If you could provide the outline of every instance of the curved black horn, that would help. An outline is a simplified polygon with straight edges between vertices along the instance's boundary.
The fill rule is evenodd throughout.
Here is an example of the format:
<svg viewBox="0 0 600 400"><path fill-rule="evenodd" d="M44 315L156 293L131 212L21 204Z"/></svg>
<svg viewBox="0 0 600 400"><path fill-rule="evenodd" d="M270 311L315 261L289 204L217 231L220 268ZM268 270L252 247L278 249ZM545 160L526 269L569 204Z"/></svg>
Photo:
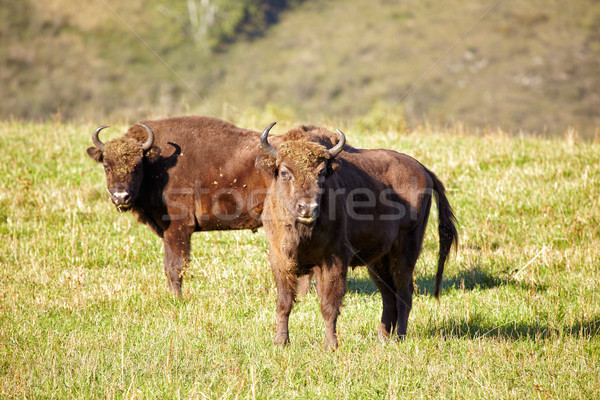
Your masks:
<svg viewBox="0 0 600 400"><path fill-rule="evenodd" d="M149 150L152 146L155 138L155 134L154 133L150 127L142 123L137 122L139 123L137 124L141 126L148 132L148 137L146 141L142 145L143 152Z"/></svg>
<svg viewBox="0 0 600 400"><path fill-rule="evenodd" d="M270 129L277 123L273 122L267 126L264 130L261 135L261 147L264 152L268 155L274 158L277 158L277 153L278 153L277 149L270 145L267 140Z"/></svg>
<svg viewBox="0 0 600 400"><path fill-rule="evenodd" d="M336 133L340 136L340 139L337 144L328 151L329 154L331 158L335 158L342 150L345 144L346 140L346 138L343 132L338 129L336 129Z"/></svg>
<svg viewBox="0 0 600 400"><path fill-rule="evenodd" d="M94 144L96 148L103 152L105 151L105 144L100 141L99 136L100 131L110 126L107 125L104 125L97 127L92 136L93 145Z"/></svg>

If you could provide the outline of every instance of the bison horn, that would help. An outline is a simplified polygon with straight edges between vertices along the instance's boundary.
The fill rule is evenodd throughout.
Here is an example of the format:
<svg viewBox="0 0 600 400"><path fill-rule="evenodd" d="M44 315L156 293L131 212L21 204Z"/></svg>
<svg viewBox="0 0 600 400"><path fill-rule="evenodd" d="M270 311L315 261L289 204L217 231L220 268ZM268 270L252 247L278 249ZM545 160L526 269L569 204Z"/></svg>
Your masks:
<svg viewBox="0 0 600 400"><path fill-rule="evenodd" d="M147 141L143 143L142 146L143 151L147 151L148 150L152 147L155 137L155 135L152 129L148 126L142 123L137 124L141 126L147 131L148 135Z"/></svg>
<svg viewBox="0 0 600 400"><path fill-rule="evenodd" d="M270 129L277 123L273 122L265 128L261 135L261 147L266 154L274 158L278 158L277 157L278 152L277 149L270 145L267 140Z"/></svg>
<svg viewBox="0 0 600 400"><path fill-rule="evenodd" d="M329 154L331 158L335 158L342 150L345 144L346 140L346 138L343 132L339 130L336 130L336 132L340 137L340 139L337 144L328 151Z"/></svg>
<svg viewBox="0 0 600 400"><path fill-rule="evenodd" d="M107 125L104 125L97 127L92 136L93 145L94 144L96 148L103 152L105 151L105 146L99 138L99 133L104 129L110 126Z"/></svg>

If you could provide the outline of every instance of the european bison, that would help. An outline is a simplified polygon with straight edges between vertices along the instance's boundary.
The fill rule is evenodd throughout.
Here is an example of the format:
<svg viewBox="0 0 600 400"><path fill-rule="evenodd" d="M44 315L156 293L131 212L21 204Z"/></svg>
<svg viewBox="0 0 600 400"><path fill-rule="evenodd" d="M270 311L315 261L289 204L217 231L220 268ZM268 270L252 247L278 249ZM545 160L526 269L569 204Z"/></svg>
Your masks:
<svg viewBox="0 0 600 400"><path fill-rule="evenodd" d="M336 324L344 294L348 266L367 265L369 273L382 295L383 307L380 329L380 336L389 337L394 331L400 339L406 335L408 319L412 304L413 284L413 271L421 249L429 215L432 195L436 198L439 212L439 235L440 247L434 295L439 296L444 265L452 244L458 241L454 214L446 197L444 185L434 174L413 158L391 150L378 149L370 150L354 148L345 144L345 136L338 130L339 142L328 150L335 139L328 131L314 127L295 128L284 135L277 149L267 142L272 123L262 132L261 143L264 154L257 158L257 166L271 179L262 217L264 228L270 243L270 263L277 288L277 325L274 343L284 345L289 342L288 321L297 290L299 277L307 276L314 268L326 331L325 347L337 348Z"/></svg>
<svg viewBox="0 0 600 400"><path fill-rule="evenodd" d="M170 288L176 295L181 295L182 277L190 258L190 241L192 233L197 231L241 229L255 229L261 225L260 221L267 181L254 167L256 156L260 151L260 133L239 128L230 123L218 119L205 117L179 117L152 121L144 121L131 126L124 136L104 143L99 138L99 132L107 126L97 128L92 137L94 145L86 150L90 157L104 165L107 182L107 188L113 202L120 211L129 210L135 213L140 221L149 225L164 242L164 268Z"/></svg>

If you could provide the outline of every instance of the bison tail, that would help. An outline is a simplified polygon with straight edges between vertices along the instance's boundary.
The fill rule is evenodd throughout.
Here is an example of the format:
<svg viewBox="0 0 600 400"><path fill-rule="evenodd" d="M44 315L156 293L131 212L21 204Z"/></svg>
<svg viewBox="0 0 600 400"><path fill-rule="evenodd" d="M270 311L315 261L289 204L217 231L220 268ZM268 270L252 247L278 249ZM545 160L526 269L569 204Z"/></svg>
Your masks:
<svg viewBox="0 0 600 400"><path fill-rule="evenodd" d="M436 175L430 172L433 181L434 193L438 209L439 221L438 229L440 246L438 260L438 265L435 282L434 297L439 298L445 263L453 244L458 247L458 233L455 225L457 221L451 206L445 194L445 188L442 182L438 179Z"/></svg>

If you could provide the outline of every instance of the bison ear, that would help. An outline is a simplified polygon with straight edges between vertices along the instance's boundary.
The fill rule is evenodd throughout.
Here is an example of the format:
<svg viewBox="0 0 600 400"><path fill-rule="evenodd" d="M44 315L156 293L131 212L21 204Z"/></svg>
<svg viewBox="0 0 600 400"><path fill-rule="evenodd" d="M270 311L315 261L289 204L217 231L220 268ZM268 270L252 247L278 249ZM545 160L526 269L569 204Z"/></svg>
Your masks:
<svg viewBox="0 0 600 400"><path fill-rule="evenodd" d="M159 157L161 153L161 149L158 147L154 146L149 149L149 150L145 152L145 156L148 160L151 163L156 161Z"/></svg>
<svg viewBox="0 0 600 400"><path fill-rule="evenodd" d="M277 170L276 159L266 154L261 154L257 156L255 162L255 166L260 170L270 176L275 176Z"/></svg>
<svg viewBox="0 0 600 400"><path fill-rule="evenodd" d="M342 160L333 159L329 161L327 168L327 175L331 175L332 174L340 168Z"/></svg>
<svg viewBox="0 0 600 400"><path fill-rule="evenodd" d="M89 147L87 150L87 154L94 160L97 162L101 163L103 160L103 154L101 150L96 147Z"/></svg>

